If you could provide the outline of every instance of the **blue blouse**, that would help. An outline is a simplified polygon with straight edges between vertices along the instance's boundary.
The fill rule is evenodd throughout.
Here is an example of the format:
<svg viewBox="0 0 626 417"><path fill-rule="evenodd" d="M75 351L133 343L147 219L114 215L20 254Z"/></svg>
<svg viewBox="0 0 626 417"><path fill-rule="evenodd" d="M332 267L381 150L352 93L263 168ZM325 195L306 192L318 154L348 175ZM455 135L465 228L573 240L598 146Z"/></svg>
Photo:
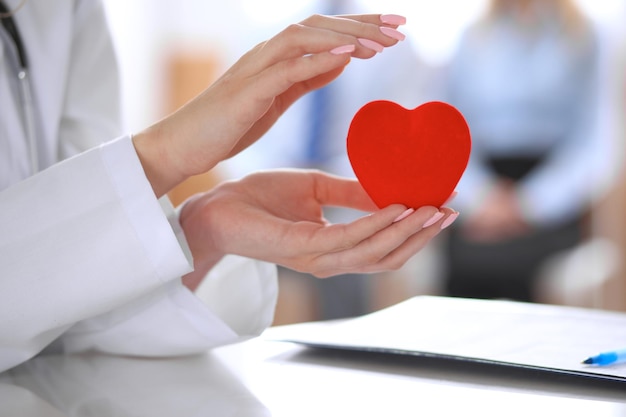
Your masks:
<svg viewBox="0 0 626 417"><path fill-rule="evenodd" d="M548 23L528 29L519 27L512 20L504 19L489 25L477 25L469 29L461 39L458 50L450 64L447 86L447 100L465 115L472 133L472 153L469 166L458 187L459 195L453 204L460 210L471 211L485 195L496 178L483 162L483 158L504 157L545 156L544 162L518 183L519 197L528 220L536 224L556 223L568 220L588 207L594 189L606 167L608 151L606 139L598 137L597 121L598 71L599 54L595 34L591 31L577 39L568 38L558 25Z"/></svg>

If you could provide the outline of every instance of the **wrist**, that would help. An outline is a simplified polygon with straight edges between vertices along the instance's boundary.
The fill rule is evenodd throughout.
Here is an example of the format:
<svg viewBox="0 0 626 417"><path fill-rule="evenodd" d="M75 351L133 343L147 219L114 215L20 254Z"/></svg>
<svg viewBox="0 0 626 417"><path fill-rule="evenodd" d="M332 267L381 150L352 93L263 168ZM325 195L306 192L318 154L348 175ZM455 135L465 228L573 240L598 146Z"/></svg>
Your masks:
<svg viewBox="0 0 626 417"><path fill-rule="evenodd" d="M227 254L219 250L214 240L209 216L206 215L206 195L196 195L185 202L179 213L179 223L183 231L193 257L194 271L190 276L204 276Z"/></svg>
<svg viewBox="0 0 626 417"><path fill-rule="evenodd" d="M146 177L150 183L157 198L160 198L188 177L178 169L172 158L172 154L169 149L161 131L157 124L132 136L132 141Z"/></svg>

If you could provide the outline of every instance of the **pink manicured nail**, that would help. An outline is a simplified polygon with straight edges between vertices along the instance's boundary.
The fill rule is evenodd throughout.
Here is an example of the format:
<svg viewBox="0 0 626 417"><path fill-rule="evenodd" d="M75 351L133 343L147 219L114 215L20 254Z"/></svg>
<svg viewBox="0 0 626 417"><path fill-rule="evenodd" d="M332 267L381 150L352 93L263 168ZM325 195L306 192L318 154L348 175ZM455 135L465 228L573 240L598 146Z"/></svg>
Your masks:
<svg viewBox="0 0 626 417"><path fill-rule="evenodd" d="M410 208L406 210L401 214L393 221L394 223L402 220L407 217L415 211L413 208Z"/></svg>
<svg viewBox="0 0 626 417"><path fill-rule="evenodd" d="M406 24L406 19L404 16L393 14L384 14L386 15L381 15L380 18L381 22L385 24L396 25L402 25Z"/></svg>
<svg viewBox="0 0 626 417"><path fill-rule="evenodd" d="M441 219L444 215L445 214L441 212L437 212L428 220L424 223L422 227L425 228L426 228L434 224Z"/></svg>
<svg viewBox="0 0 626 417"><path fill-rule="evenodd" d="M406 37L404 34L392 28L386 27L379 27L380 31L385 35L394 39L401 41L403 41Z"/></svg>
<svg viewBox="0 0 626 417"><path fill-rule="evenodd" d="M383 45L371 40L363 38L358 38L359 43L363 46L367 48L375 51L379 53L383 51L384 49Z"/></svg>
<svg viewBox="0 0 626 417"><path fill-rule="evenodd" d="M459 213L457 212L452 214L442 223L441 228L442 230L446 228L452 224L455 221L459 215Z"/></svg>
<svg viewBox="0 0 626 417"><path fill-rule="evenodd" d="M356 48L357 47L353 44L347 44L349 45L345 45L337 47L329 51L331 54L338 55L349 53L353 53Z"/></svg>

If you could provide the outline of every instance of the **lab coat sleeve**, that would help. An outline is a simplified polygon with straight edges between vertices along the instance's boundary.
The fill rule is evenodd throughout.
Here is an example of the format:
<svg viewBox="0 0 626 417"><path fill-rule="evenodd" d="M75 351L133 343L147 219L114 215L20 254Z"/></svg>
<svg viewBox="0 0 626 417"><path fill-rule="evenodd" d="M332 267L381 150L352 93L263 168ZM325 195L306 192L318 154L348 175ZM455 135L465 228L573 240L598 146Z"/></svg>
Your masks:
<svg viewBox="0 0 626 417"><path fill-rule="evenodd" d="M130 138L122 138L63 162L0 193L0 286L0 371L27 360L46 348L68 352L94 350L111 353L147 356L165 356L195 353L217 346L236 342L258 335L271 324L277 296L276 265L234 256L225 257L207 276L195 295L182 285L180 276L191 270L191 258L176 216L167 200L158 203L143 173Z"/></svg>
<svg viewBox="0 0 626 417"><path fill-rule="evenodd" d="M190 271L191 264L153 193L141 167L130 138L126 137L106 144L60 163L1 192L0 205L0 370L9 368L32 357L77 322L114 310L152 291Z"/></svg>
<svg viewBox="0 0 626 417"><path fill-rule="evenodd" d="M242 341L257 336L272 323L277 295L276 265L235 256L227 256L210 272L196 294L192 293L177 279L117 309L97 317L78 323L67 331L59 340L61 351L72 353L89 350L117 354L158 357L192 354L205 351L211 348Z"/></svg>

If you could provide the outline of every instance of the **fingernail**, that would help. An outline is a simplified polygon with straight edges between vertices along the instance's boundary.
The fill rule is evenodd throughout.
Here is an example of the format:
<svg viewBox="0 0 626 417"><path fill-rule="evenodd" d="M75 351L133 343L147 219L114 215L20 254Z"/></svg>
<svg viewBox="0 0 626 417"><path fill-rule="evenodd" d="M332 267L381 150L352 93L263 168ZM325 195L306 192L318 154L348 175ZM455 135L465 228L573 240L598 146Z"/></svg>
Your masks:
<svg viewBox="0 0 626 417"><path fill-rule="evenodd" d="M403 16L395 14L385 14L380 16L380 18L381 22L385 24L396 25L402 25L406 24L406 18Z"/></svg>
<svg viewBox="0 0 626 417"><path fill-rule="evenodd" d="M415 211L413 208L410 208L406 210L396 218L393 222L394 223L400 221L405 218L407 217Z"/></svg>
<svg viewBox="0 0 626 417"><path fill-rule="evenodd" d="M380 31L385 35L391 38L401 41L403 41L406 37L404 34L392 28L386 27L379 27Z"/></svg>
<svg viewBox="0 0 626 417"><path fill-rule="evenodd" d="M446 228L452 224L457 218L459 215L459 213L457 212L448 216L448 218L442 223L441 228L442 230Z"/></svg>
<svg viewBox="0 0 626 417"><path fill-rule="evenodd" d="M383 51L384 49L383 45L371 40L362 38L358 38L359 43L363 46L367 48L375 51L379 53Z"/></svg>
<svg viewBox="0 0 626 417"><path fill-rule="evenodd" d="M338 55L349 53L353 53L356 48L357 47L353 44L349 44L347 45L343 45L335 48L329 51L331 54Z"/></svg>
<svg viewBox="0 0 626 417"><path fill-rule="evenodd" d="M425 228L426 228L434 224L441 219L444 215L444 213L438 211L438 212L434 214L431 218L424 223L422 227Z"/></svg>

